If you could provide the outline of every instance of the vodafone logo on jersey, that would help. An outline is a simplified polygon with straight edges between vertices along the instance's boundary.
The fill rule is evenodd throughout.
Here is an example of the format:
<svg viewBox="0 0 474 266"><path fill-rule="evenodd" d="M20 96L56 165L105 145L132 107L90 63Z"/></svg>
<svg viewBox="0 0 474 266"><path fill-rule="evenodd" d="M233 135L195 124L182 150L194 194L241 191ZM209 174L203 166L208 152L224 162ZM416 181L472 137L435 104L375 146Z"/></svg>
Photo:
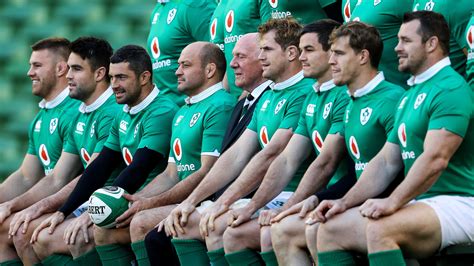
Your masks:
<svg viewBox="0 0 474 266"><path fill-rule="evenodd" d="M234 11L232 10L230 10L227 14L225 18L225 27L227 32L231 33L233 28L234 22Z"/></svg>
<svg viewBox="0 0 474 266"><path fill-rule="evenodd" d="M130 151L127 147L124 147L122 150L122 152L123 158L127 166L130 165L133 160L133 157Z"/></svg>
<svg viewBox="0 0 474 266"><path fill-rule="evenodd" d="M154 59L158 59L160 55L160 51L158 39L159 38L155 37L152 40L151 45L151 49L152 55Z"/></svg>
<svg viewBox="0 0 474 266"><path fill-rule="evenodd" d="M466 40L470 48L470 49L474 49L474 25L471 25L468 29L466 33Z"/></svg>
<svg viewBox="0 0 474 266"><path fill-rule="evenodd" d="M49 154L47 149L45 145L43 144L41 144L39 148L39 155L40 159L45 166L48 166L51 162Z"/></svg>
<svg viewBox="0 0 474 266"><path fill-rule="evenodd" d="M260 138L260 140L264 147L269 143L269 138L268 134L267 129L264 125L260 130L259 136Z"/></svg>
<svg viewBox="0 0 474 266"><path fill-rule="evenodd" d="M81 151L80 149L81 156L83 160L84 161L88 164L89 163L91 158L87 151L85 150L87 149L81 148Z"/></svg>
<svg viewBox="0 0 474 266"><path fill-rule="evenodd" d="M398 137L400 142L405 149L407 145L407 139L406 128L405 123L401 123L398 129Z"/></svg>
<svg viewBox="0 0 474 266"><path fill-rule="evenodd" d="M214 18L211 24L210 31L211 40L214 40L216 36L217 26L217 18Z"/></svg>
<svg viewBox="0 0 474 266"><path fill-rule="evenodd" d="M176 160L179 161L181 160L182 156L182 149L181 142L179 138L177 138L173 143L173 151L175 155Z"/></svg>
<svg viewBox="0 0 474 266"><path fill-rule="evenodd" d="M351 136L349 140L350 150L352 154L356 159L360 159L360 151L356 140L354 136Z"/></svg>
<svg viewBox="0 0 474 266"><path fill-rule="evenodd" d="M277 8L278 4L278 0L269 0L269 3L272 8Z"/></svg>
<svg viewBox="0 0 474 266"><path fill-rule="evenodd" d="M347 0L344 6L343 13L344 17L344 21L347 22L350 20L351 14L350 4L350 0Z"/></svg>
<svg viewBox="0 0 474 266"><path fill-rule="evenodd" d="M312 134L312 139L318 152L321 152L323 145L323 140L321 136L318 131L314 130Z"/></svg>

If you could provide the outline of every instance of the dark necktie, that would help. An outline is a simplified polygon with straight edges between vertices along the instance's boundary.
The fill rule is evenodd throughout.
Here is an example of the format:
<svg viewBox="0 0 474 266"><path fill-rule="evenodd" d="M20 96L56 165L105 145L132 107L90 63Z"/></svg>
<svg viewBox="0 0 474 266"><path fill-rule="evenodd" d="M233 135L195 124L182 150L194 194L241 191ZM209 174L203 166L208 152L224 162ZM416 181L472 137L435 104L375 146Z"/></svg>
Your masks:
<svg viewBox="0 0 474 266"><path fill-rule="evenodd" d="M250 94L248 94L246 98L246 100L243 106L241 115L240 119L242 119L248 111L250 107L250 103L253 101L254 97Z"/></svg>

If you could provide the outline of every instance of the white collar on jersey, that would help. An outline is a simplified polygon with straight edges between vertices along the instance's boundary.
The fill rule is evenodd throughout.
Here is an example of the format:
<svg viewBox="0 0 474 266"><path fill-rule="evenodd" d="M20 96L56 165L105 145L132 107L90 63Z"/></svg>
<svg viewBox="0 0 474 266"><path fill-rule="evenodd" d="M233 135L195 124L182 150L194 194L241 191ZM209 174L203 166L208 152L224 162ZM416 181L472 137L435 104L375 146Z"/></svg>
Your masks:
<svg viewBox="0 0 474 266"><path fill-rule="evenodd" d="M297 83L303 79L304 78L302 69L301 71L296 74L288 79L282 82L278 83L273 83L270 85L271 89L277 91L285 89Z"/></svg>
<svg viewBox="0 0 474 266"><path fill-rule="evenodd" d="M104 91L92 104L88 105L87 105L84 103L82 103L79 107L79 111L82 113L90 113L96 110L104 104L109 98L109 97L113 95L113 91L109 85L109 88Z"/></svg>
<svg viewBox="0 0 474 266"><path fill-rule="evenodd" d="M157 3L166 3L170 1L171 0L157 0Z"/></svg>
<svg viewBox="0 0 474 266"><path fill-rule="evenodd" d="M380 71L375 77L364 86L361 88L356 90L352 96L356 98L359 97L365 96L366 95L375 89L381 82L385 80L384 75L382 71ZM348 93L350 97L351 95L349 89L347 92Z"/></svg>
<svg viewBox="0 0 474 266"><path fill-rule="evenodd" d="M321 92L329 91L330 90L336 86L333 79L330 80L321 84L318 83L320 82L317 82L313 84L313 88L316 93Z"/></svg>
<svg viewBox="0 0 474 266"><path fill-rule="evenodd" d="M428 80L436 74L443 68L451 64L449 57L445 57L432 66L422 73L416 76L411 76L407 81L408 86L413 86L413 85L422 83Z"/></svg>
<svg viewBox="0 0 474 266"><path fill-rule="evenodd" d="M138 113L147 107L159 94L159 89L158 89L155 84L153 89L147 97L141 102L135 106L130 108L127 104L123 106L123 111L132 115L134 115Z"/></svg>
<svg viewBox="0 0 474 266"><path fill-rule="evenodd" d="M220 82L216 84L211 86L200 93L196 95L191 97L188 97L185 99L185 103L189 105L197 103L209 97L218 91L224 89L223 86L222 82Z"/></svg>
<svg viewBox="0 0 474 266"><path fill-rule="evenodd" d="M50 101L49 102L44 99L39 102L39 104L38 104L41 109L50 109L54 108L64 101L68 96L69 94L69 86L68 86L59 94L52 100Z"/></svg>
<svg viewBox="0 0 474 266"><path fill-rule="evenodd" d="M270 86L273 82L269 80L267 80L258 86L253 90L251 94L253 98L253 100L251 101L246 100L245 104L246 103L249 102L250 105L252 105L260 96L265 90L268 86Z"/></svg>

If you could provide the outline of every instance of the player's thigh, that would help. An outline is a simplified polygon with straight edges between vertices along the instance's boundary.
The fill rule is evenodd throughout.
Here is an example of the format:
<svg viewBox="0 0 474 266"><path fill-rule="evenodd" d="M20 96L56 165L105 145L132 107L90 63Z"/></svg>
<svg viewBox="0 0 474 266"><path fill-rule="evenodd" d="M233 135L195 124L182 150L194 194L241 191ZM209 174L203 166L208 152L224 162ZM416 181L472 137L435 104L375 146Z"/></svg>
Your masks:
<svg viewBox="0 0 474 266"><path fill-rule="evenodd" d="M49 233L49 228L45 228L39 233L37 242L34 244L35 248L42 247L44 256L46 249L49 256L54 253L65 254L70 254L69 250L64 239L64 233L67 228L72 221L77 218L71 218L64 221L64 222L57 226L52 234Z"/></svg>
<svg viewBox="0 0 474 266"><path fill-rule="evenodd" d="M439 248L441 244L441 228L440 223L435 211L429 206L423 203L415 203L407 205L392 215L376 220L370 220L367 227L367 236L369 249L373 249L373 242L383 241L384 238L395 241L408 257L421 258L429 256L436 252Z"/></svg>
<svg viewBox="0 0 474 266"><path fill-rule="evenodd" d="M29 222L27 229L25 233L23 233L23 228L24 224L21 225L13 237L13 242L16 248L20 248L20 249L25 245L30 245L30 243L31 237L34 231L44 220L48 218L51 214L45 214Z"/></svg>
<svg viewBox="0 0 474 266"><path fill-rule="evenodd" d="M337 215L324 223L320 224L317 232L317 249L320 251L328 251L336 249L352 250L364 253L367 253L367 247L366 230L368 219L361 216L357 206Z"/></svg>
<svg viewBox="0 0 474 266"><path fill-rule="evenodd" d="M228 227L224 232L223 238L225 250L233 249L234 247L238 246L251 249L260 250L260 226L258 223L257 219L253 219L236 227Z"/></svg>
<svg viewBox="0 0 474 266"><path fill-rule="evenodd" d="M300 218L298 214L294 214L283 218L280 222L272 224L271 228L272 236L272 241L286 241L283 239L289 240L287 239L293 240L293 238L300 238L298 239L304 238L305 234L305 222L306 218Z"/></svg>
<svg viewBox="0 0 474 266"><path fill-rule="evenodd" d="M148 228L148 231L155 227L157 225L170 214L170 212L177 206L175 205L167 205L169 206L164 206L156 208L144 210L137 213L133 218L131 224L131 226L140 226Z"/></svg>

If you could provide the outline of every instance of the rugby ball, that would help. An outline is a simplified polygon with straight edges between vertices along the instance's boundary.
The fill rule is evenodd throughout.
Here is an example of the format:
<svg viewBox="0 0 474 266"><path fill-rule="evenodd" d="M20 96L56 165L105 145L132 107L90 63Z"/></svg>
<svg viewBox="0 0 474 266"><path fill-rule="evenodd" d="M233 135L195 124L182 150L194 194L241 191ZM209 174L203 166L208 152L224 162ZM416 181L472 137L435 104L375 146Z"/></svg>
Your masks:
<svg viewBox="0 0 474 266"><path fill-rule="evenodd" d="M97 190L93 193L89 199L88 213L93 223L100 227L107 228L112 228L116 226L115 220L129 208L129 201L122 196L126 191L120 187L112 186L107 186Z"/></svg>

